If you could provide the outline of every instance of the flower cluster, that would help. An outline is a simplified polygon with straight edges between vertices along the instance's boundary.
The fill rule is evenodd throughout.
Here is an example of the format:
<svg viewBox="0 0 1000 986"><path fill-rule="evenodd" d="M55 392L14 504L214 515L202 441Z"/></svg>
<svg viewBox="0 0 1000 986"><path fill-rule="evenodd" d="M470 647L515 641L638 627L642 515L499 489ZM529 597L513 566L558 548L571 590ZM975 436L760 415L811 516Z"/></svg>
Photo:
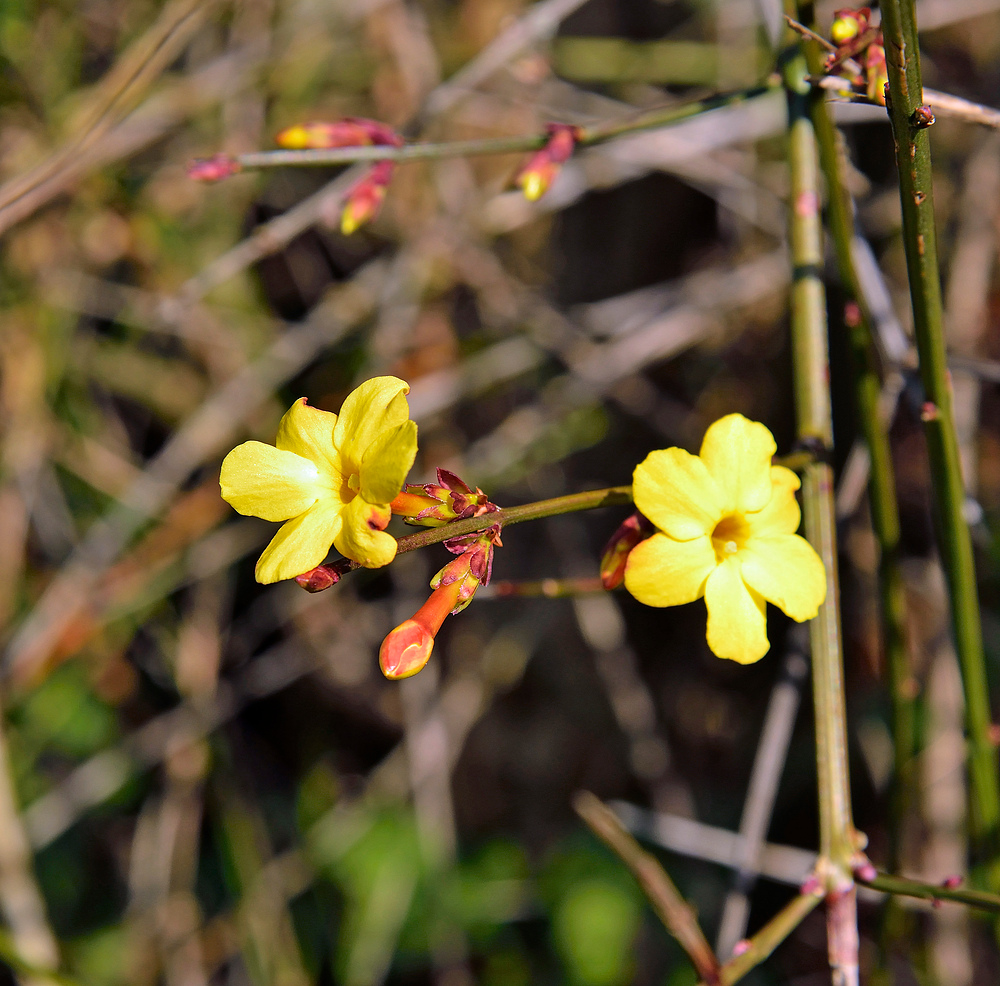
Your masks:
<svg viewBox="0 0 1000 986"><path fill-rule="evenodd" d="M795 496L800 481L790 469L770 464L777 446L766 426L732 413L709 426L698 456L676 447L652 452L635 470L633 492L636 505L658 530L629 551L624 574L625 587L642 603L659 607L685 604L704 597L708 613L707 644L717 656L747 664L758 660L770 649L766 631L766 602L774 603L796 622L814 618L826 595L826 573L822 561L806 540L796 534L801 515Z"/></svg>
<svg viewBox="0 0 1000 986"><path fill-rule="evenodd" d="M825 67L828 72L838 71L851 81L852 86L864 89L869 99L880 104L885 105L885 86L887 82L886 59L882 33L871 21L871 9L866 7L855 9L847 8L836 10L831 28L831 38L837 49L828 57Z"/></svg>
<svg viewBox="0 0 1000 986"><path fill-rule="evenodd" d="M331 122L312 122L293 126L280 131L275 140L281 148L296 150L369 146L401 147L405 141L394 129L378 121L364 118L351 117ZM364 176L348 192L341 215L340 229L344 235L349 235L376 218L384 201L395 167L392 161L376 161Z"/></svg>
<svg viewBox="0 0 1000 986"><path fill-rule="evenodd" d="M223 463L220 479L223 497L240 513L284 523L261 556L256 567L256 579L264 584L294 578L318 568L332 545L346 557L365 567L381 567L394 560L397 541L384 531L391 516L390 504L401 488L416 456L417 427L409 418L408 385L397 377L383 376L366 381L345 399L339 415L309 406L304 398L294 403L280 422L275 447L251 440L230 451Z"/></svg>
<svg viewBox="0 0 1000 986"><path fill-rule="evenodd" d="M468 606L480 585L488 585L491 577L494 547L502 546L500 524L495 524L486 530L446 540L444 544L456 557L437 573L429 584L433 590L427 601L414 615L391 631L383 641L379 654L380 667L386 678L399 679L412 676L426 666L432 652L436 635L447 616L457 614Z"/></svg>
<svg viewBox="0 0 1000 986"><path fill-rule="evenodd" d="M499 509L480 488L474 490L448 469L437 468L437 484L407 485L391 504L393 513L402 517L407 523L420 526L439 527L454 521L482 515Z"/></svg>

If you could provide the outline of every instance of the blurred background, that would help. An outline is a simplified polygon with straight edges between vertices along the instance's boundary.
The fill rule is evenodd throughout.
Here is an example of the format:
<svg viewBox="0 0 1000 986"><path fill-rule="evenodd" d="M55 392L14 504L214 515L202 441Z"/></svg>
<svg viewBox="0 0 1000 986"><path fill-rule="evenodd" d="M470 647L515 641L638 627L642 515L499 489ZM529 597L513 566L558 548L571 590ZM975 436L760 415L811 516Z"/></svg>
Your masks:
<svg viewBox="0 0 1000 986"><path fill-rule="evenodd" d="M786 303L784 107L780 91L580 153L536 205L512 190L518 155L400 165L378 221L348 239L339 234L340 201L359 171L286 168L202 186L185 177L191 157L266 149L284 126L351 115L378 118L421 140L538 133L548 121L590 124L765 82L774 70L781 11L753 0L169 0L9 0L0 7L0 606L4 730L0 737L0 951L89 984L423 984L693 984L696 977L619 862L592 838L570 808L579 788L621 803L622 815L652 843L724 954L792 897L818 843L811 713L802 638L771 608L771 654L752 668L719 661L706 649L704 606L646 610L623 592L568 596L507 584L595 577L602 545L628 512L612 508L509 528L494 563L495 586L444 626L429 668L403 684L383 681L375 659L382 636L419 606L448 554L439 546L402 556L386 571L355 573L324 594L254 583L253 564L275 526L235 514L217 493L221 457L246 438L272 442L281 413L299 396L332 411L359 381L386 372L408 379L421 442L413 483L447 466L503 506L628 481L650 449L697 446L708 423L733 410L767 423L785 453L795 438ZM919 796L902 838L903 872L935 881L965 870L962 702L931 522L890 133L883 109L837 105L858 213L863 280L878 317L903 521L913 694L919 701L922 752L912 771ZM932 134L956 398L977 542L988 654L996 685L1000 615L997 235L1000 218L1000 143L995 132L941 119ZM878 628L876 565L839 289L831 273L829 291L846 659L856 817L876 864L886 865L892 749ZM901 983L990 983L1000 970L989 927L955 907L910 911L911 937L883 950L884 905L862 900L862 968ZM1000 4L993 0L923 0L925 83L990 105L1000 87ZM817 912L747 982L812 984L827 980L824 923Z"/></svg>

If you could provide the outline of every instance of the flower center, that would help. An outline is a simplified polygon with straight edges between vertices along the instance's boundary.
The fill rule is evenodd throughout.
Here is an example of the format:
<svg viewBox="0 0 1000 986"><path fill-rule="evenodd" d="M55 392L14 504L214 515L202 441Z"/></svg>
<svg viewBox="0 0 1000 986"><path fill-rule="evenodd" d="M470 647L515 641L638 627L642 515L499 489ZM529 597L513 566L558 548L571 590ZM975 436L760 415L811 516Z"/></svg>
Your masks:
<svg viewBox="0 0 1000 986"><path fill-rule="evenodd" d="M750 530L743 517L737 513L722 518L713 530L711 537L717 560L720 563L735 555L744 547L749 539Z"/></svg>

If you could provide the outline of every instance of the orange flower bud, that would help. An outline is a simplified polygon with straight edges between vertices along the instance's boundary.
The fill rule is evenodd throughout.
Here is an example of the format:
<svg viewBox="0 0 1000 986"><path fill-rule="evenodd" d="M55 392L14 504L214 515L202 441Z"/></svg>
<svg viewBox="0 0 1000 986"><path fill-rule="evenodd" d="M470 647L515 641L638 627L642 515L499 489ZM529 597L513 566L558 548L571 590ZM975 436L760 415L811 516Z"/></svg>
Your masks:
<svg viewBox="0 0 1000 986"><path fill-rule="evenodd" d="M384 640L379 650L379 665L386 678L396 680L412 676L425 667L432 653L436 634L455 605L461 583L452 583L435 589L421 608L410 618L391 631Z"/></svg>
<svg viewBox="0 0 1000 986"><path fill-rule="evenodd" d="M636 545L650 536L655 530L648 520L639 513L634 513L622 523L609 540L602 555L600 566L601 581L605 590L611 590L621 585L624 579L626 562L630 552Z"/></svg>

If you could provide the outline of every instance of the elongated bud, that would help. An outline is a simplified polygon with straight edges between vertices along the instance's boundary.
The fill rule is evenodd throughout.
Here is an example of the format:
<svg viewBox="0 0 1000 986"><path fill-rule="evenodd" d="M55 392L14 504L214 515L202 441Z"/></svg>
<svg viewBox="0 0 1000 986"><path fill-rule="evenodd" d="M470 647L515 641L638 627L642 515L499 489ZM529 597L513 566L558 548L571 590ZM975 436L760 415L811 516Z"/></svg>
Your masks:
<svg viewBox="0 0 1000 986"><path fill-rule="evenodd" d="M437 474L438 484L407 485L391 504L393 514L401 516L408 524L431 527L439 527L452 521L485 514L500 509L490 502L486 494L478 487L475 491L452 472L438 467Z"/></svg>
<svg viewBox="0 0 1000 986"><path fill-rule="evenodd" d="M362 226L372 221L378 215L385 197L387 188L395 166L389 161L379 161L369 170L368 174L355 185L348 194L341 217L341 232L345 235L351 235Z"/></svg>
<svg viewBox="0 0 1000 986"><path fill-rule="evenodd" d="M622 584L628 555L635 546L653 533L655 527L637 511L623 522L610 538L603 552L600 565L601 583L606 590L611 590Z"/></svg>
<svg viewBox="0 0 1000 986"><path fill-rule="evenodd" d="M885 86L888 82L885 50L881 40L883 35L879 34L875 43L868 46L865 62L865 72L867 83L866 90L870 99L885 106Z"/></svg>
<svg viewBox="0 0 1000 986"><path fill-rule="evenodd" d="M281 147L287 149L314 149L378 145L401 146L404 140L393 129L378 121L362 118L351 117L331 122L312 122L291 126L279 132L274 140Z"/></svg>
<svg viewBox="0 0 1000 986"><path fill-rule="evenodd" d="M548 190L562 166L571 156L582 133L579 127L565 124L550 124L546 127L550 138L544 147L531 156L515 177L515 184L521 188L528 201L536 201Z"/></svg>
<svg viewBox="0 0 1000 986"><path fill-rule="evenodd" d="M460 586L453 583L435 589L421 608L410 618L392 630L383 641L379 653L379 665L385 677L395 680L409 677L419 672L427 663L432 653L436 635L445 619L454 608Z"/></svg>
<svg viewBox="0 0 1000 986"><path fill-rule="evenodd" d="M187 171L188 177L193 180L205 182L217 182L241 172L242 168L238 160L230 155L224 153L220 153L208 158L196 159L188 164Z"/></svg>

